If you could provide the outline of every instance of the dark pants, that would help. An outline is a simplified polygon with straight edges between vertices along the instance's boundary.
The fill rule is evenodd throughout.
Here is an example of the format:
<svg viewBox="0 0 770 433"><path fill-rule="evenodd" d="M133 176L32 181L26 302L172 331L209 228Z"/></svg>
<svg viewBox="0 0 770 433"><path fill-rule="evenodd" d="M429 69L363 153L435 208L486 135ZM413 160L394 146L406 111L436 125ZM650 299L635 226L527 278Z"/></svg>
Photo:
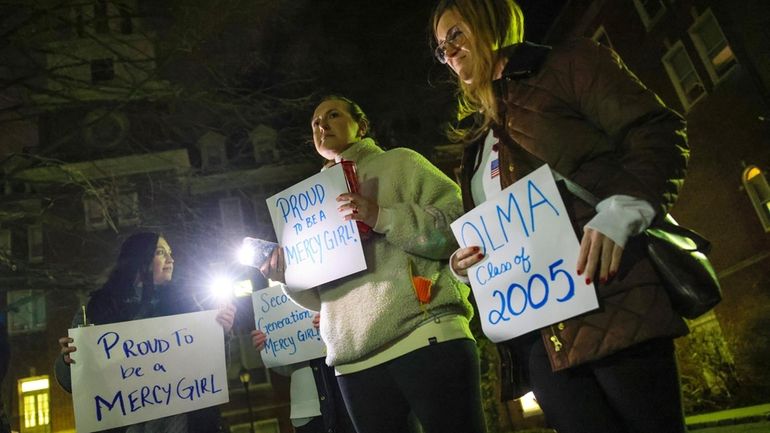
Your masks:
<svg viewBox="0 0 770 433"><path fill-rule="evenodd" d="M356 433L348 414L339 388L337 379L333 368L326 365L324 358L318 358L309 361L309 365L312 369L317 389L321 412L321 416L314 417L311 421L304 425L299 427L295 427L295 433Z"/></svg>
<svg viewBox="0 0 770 433"><path fill-rule="evenodd" d="M485 433L485 428L480 391L479 360L475 342L468 339L460 339L427 346L375 367L355 373L339 376L338 380L349 414L358 433L407 433L409 429L409 415L411 411L421 423L424 433Z"/></svg>
<svg viewBox="0 0 770 433"><path fill-rule="evenodd" d="M664 338L644 342L598 360L557 372L552 372L542 338L531 339L528 367L533 390L550 426L560 433L680 433L685 431L680 389L673 340Z"/></svg>
<svg viewBox="0 0 770 433"><path fill-rule="evenodd" d="M319 416L312 419L311 421L304 425L299 427L294 427L295 433L326 433L326 429L325 427L323 417Z"/></svg>

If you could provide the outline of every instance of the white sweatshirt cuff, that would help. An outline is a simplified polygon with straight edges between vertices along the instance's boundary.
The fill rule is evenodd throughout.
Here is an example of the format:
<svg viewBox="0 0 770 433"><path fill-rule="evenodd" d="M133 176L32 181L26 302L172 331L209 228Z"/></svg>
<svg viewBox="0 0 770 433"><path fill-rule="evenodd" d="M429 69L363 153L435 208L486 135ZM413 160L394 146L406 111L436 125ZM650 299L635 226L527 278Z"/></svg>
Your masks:
<svg viewBox="0 0 770 433"><path fill-rule="evenodd" d="M391 224L392 218L392 213L390 209L379 206L377 221L372 229L377 233L383 234L389 229Z"/></svg>
<svg viewBox="0 0 770 433"><path fill-rule="evenodd" d="M621 247L625 247L628 238L641 233L648 228L655 216L655 210L647 201L626 195L614 195L596 204L597 214L584 226L600 232L608 237Z"/></svg>
<svg viewBox="0 0 770 433"><path fill-rule="evenodd" d="M455 256L459 250L458 248L451 256L450 256L448 265L453 276L459 281L465 284L469 284L470 282L469 278L466 276L461 275L455 272L451 265Z"/></svg>

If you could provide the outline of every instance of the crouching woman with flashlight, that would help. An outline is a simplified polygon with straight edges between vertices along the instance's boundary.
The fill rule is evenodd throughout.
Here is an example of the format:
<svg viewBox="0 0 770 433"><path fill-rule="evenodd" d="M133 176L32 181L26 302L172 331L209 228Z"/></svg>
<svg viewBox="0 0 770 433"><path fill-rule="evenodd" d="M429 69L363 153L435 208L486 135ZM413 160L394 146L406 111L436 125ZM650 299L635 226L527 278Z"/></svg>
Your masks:
<svg viewBox="0 0 770 433"><path fill-rule="evenodd" d="M88 324L98 325L193 312L203 309L190 293L170 286L175 263L168 243L159 233L141 232L132 235L123 242L117 261L107 281L102 288L91 293L85 313ZM116 432L137 433L173 432L178 433L206 433L223 431L217 407L211 407L196 411L162 418L111 430ZM61 349L55 363L55 372L58 383L67 391L71 392L70 365L75 362L70 355L77 350L72 338L62 337L58 340ZM229 303L220 309L216 319L227 334L232 329L235 315L235 305ZM72 324L73 328L84 324L83 313L77 313Z"/></svg>
<svg viewBox="0 0 770 433"><path fill-rule="evenodd" d="M479 384L479 358L469 325L473 310L468 300L469 288L452 277L447 261L456 245L449 224L463 213L458 186L418 153L404 148L383 151L369 135L369 121L359 106L347 98L332 96L321 101L310 119L316 151L331 164L344 160L356 162L360 193L345 193L336 198L340 211L346 219L360 221L372 228L371 236L362 242L368 269L313 289L298 292L288 291L286 295L303 307L321 313L320 332L327 348L326 363L335 368L343 398L358 433L391 433L408 431L410 411L417 418L426 433L477 433L485 431ZM261 270L268 278L283 280L283 248L278 248Z"/></svg>

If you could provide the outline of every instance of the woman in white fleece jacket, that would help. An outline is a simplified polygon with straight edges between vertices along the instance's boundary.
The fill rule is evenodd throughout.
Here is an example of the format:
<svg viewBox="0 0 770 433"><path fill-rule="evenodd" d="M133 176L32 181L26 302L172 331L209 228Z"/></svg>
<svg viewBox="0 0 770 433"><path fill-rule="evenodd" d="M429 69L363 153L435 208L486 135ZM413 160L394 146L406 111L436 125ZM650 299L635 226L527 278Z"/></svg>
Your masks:
<svg viewBox="0 0 770 433"><path fill-rule="evenodd" d="M363 222L373 228L372 236L363 242L367 270L310 290L286 293L292 300L301 306L321 313L321 335L327 346L327 364L334 366L345 402L358 433L407 433L410 410L417 417L426 433L468 433L485 432L479 385L479 358L468 323L473 313L468 299L468 287L454 279L446 263L456 246L449 224L463 213L459 187L417 152L402 147L385 152L367 134L370 123L358 105L346 98L330 95L315 108L311 123L315 147L319 154L330 161L350 160L356 162L360 193L341 194L337 199L346 218ZM283 258L279 250L261 271L272 278L282 279ZM428 278L432 283L431 299L418 300L412 277Z"/></svg>

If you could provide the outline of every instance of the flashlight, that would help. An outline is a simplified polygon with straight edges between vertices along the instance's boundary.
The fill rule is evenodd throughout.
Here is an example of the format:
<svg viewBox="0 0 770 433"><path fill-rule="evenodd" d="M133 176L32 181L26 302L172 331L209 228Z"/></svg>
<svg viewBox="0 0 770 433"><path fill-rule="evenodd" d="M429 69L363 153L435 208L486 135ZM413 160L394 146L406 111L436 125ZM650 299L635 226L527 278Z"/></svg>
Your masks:
<svg viewBox="0 0 770 433"><path fill-rule="evenodd" d="M238 252L238 261L243 265L256 268L260 268L270 257L273 251L278 247L277 243L249 237L245 237Z"/></svg>
<svg viewBox="0 0 770 433"><path fill-rule="evenodd" d="M219 303L224 304L228 302L233 295L234 283L232 279L225 277L220 276L213 279L209 286L211 294Z"/></svg>

